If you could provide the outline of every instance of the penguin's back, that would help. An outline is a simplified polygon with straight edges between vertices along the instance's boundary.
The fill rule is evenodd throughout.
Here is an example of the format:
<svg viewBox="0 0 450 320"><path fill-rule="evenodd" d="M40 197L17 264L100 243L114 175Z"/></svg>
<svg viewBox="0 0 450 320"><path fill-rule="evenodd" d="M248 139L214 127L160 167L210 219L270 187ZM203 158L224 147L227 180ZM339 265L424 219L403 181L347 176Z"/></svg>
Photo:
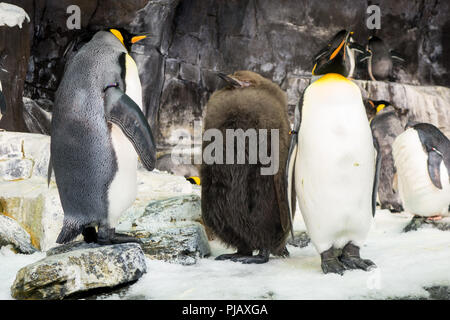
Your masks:
<svg viewBox="0 0 450 320"><path fill-rule="evenodd" d="M448 172L443 160L441 164L440 170L442 189L438 189L432 182L429 176L427 165L428 161L428 156L423 147L417 131L413 128L409 128L395 139L393 146L393 153L398 176L398 185L401 197L403 201L405 209L411 213L422 216L432 216L441 214L448 215L448 207L450 204L450 185Z"/></svg>
<svg viewBox="0 0 450 320"><path fill-rule="evenodd" d="M107 32L99 32L69 61L60 84L56 93L52 124L52 139L51 144L52 164L66 218L84 224L98 221L107 217L108 208L107 189L112 180L117 167L115 156L111 141L109 126L105 119L103 91L106 86L115 82L122 84L120 68L118 62L120 57L125 50L116 45L113 40Z"/></svg>

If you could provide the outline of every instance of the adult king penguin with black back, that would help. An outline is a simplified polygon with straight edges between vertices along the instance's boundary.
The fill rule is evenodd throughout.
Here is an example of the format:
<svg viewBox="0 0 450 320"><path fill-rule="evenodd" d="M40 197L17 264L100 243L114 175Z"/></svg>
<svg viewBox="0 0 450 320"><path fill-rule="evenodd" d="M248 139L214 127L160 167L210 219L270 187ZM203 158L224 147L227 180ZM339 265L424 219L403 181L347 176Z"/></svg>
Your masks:
<svg viewBox="0 0 450 320"><path fill-rule="evenodd" d="M394 142L393 147L393 154L398 176L398 187L403 203L405 209L409 212L415 215L411 224L406 227L404 231L409 231L414 230L423 223L430 219L439 219L443 216L449 216L450 196L450 141L438 128L431 124L425 123L409 123L406 131L399 135Z"/></svg>
<svg viewBox="0 0 450 320"><path fill-rule="evenodd" d="M302 98L295 112L294 128L289 153L287 168L288 189L294 182L301 212L304 218L312 242L321 256L321 266L324 273L334 273L343 274L346 269L359 269L368 270L374 266L374 262L360 258L360 249L368 234L375 211L377 182L377 170L379 158L371 132L360 91L356 84L346 78L349 68L345 49L351 32L337 34L315 60L312 76L316 79L305 90Z"/></svg>
<svg viewBox="0 0 450 320"><path fill-rule="evenodd" d="M259 158L255 164L249 164L249 152L262 148L260 132L258 135L259 146L245 146L245 164L202 164L201 169L202 193L202 216L206 226L226 244L237 249L237 253L220 255L216 260L228 260L245 263L266 263L270 254L288 256L285 244L292 226L289 216L288 204L286 198L285 168L289 144L289 124L287 116L287 95L274 83L253 72L247 71L239 71L227 76L222 74L221 77L228 82L228 86L214 93L209 100L203 126L204 130L213 129L219 130L225 138L227 129L246 131L253 128L257 132L261 129L267 129L270 135L272 129L279 129L279 169L274 175L261 175L262 164ZM208 144L204 141L202 149L204 154ZM229 152L224 148L215 152ZM269 145L274 136L268 136ZM260 252L256 255L252 255L255 250ZM290 199L295 201L295 195Z"/></svg>
<svg viewBox="0 0 450 320"><path fill-rule="evenodd" d="M49 178L53 167L64 214L63 228L57 239L57 243L67 243L82 232L85 241L106 244L129 242L139 242L135 238L115 233L114 227L120 216L135 200L137 188L137 154L148 171L154 169L156 149L151 130L142 111L142 92L136 64L128 53L132 44L146 37L134 36L123 30L112 29L108 31L100 31L68 62L61 82L57 91L53 113L51 143L51 157L49 169Z"/></svg>

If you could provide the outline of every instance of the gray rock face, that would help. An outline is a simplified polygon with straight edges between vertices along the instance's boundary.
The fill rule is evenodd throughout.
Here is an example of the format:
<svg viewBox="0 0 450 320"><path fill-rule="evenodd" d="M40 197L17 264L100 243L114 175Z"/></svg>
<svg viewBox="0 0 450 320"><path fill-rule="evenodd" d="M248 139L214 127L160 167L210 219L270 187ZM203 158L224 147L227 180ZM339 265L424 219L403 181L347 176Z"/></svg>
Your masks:
<svg viewBox="0 0 450 320"><path fill-rule="evenodd" d="M19 270L11 289L12 296L17 299L62 299L74 294L100 288L111 288L137 280L146 272L145 258L142 250L138 244L125 244L96 247L76 247L75 250L51 255Z"/></svg>
<svg viewBox="0 0 450 320"><path fill-rule="evenodd" d="M31 243L31 239L29 234L13 219L4 215L0 215L0 247L8 245L12 245L14 249L18 252L28 254L34 253L36 250Z"/></svg>
<svg viewBox="0 0 450 320"><path fill-rule="evenodd" d="M27 128L29 132L47 135L50 135L51 129L51 120L52 116L51 112L47 111L50 105L50 111L53 104L50 100L42 99L35 101L28 98L23 98L24 110L23 114L25 123Z"/></svg>
<svg viewBox="0 0 450 320"><path fill-rule="evenodd" d="M210 248L204 227L199 223L201 220L201 212L200 197L196 195L184 195L158 201L154 201L149 204L143 213L138 211L125 213L122 217L120 223L116 229L119 232L124 232L139 237L143 242L143 249L147 256L153 259L163 260L188 265L196 263L197 259L206 256L210 254Z"/></svg>

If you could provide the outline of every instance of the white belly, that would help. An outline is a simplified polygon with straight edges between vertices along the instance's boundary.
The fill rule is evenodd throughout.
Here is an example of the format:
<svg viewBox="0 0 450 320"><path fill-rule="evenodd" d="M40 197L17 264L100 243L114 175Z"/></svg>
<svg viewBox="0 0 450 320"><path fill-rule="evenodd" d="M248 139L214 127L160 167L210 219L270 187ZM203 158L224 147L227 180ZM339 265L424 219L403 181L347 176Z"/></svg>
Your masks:
<svg viewBox="0 0 450 320"><path fill-rule="evenodd" d="M396 138L393 145L393 154L398 177L398 185L399 191L405 210L413 214L423 216L448 215L448 208L450 204L450 186L447 169L442 161L440 169L441 178L441 182L443 189L439 189L433 185L428 172L428 156L423 147L416 130L410 128Z"/></svg>
<svg viewBox="0 0 450 320"><path fill-rule="evenodd" d="M114 227L117 223L122 213L130 207L135 200L137 191L137 154L132 144L119 127L113 124L111 130L112 144L116 155L118 168L108 191L109 207L108 218L110 226ZM132 58L127 55L126 64L127 64L126 83L126 94L135 101L142 111L142 90L136 65Z"/></svg>
<svg viewBox="0 0 450 320"><path fill-rule="evenodd" d="M333 82L320 79L309 87L305 93L303 110L298 142L299 146L295 168L295 182L300 208L313 243L318 251L322 252L333 246L341 248L350 241L361 247L369 230L372 219L372 191L375 172L375 159L376 155L370 129L359 90L353 83L347 81Z"/></svg>

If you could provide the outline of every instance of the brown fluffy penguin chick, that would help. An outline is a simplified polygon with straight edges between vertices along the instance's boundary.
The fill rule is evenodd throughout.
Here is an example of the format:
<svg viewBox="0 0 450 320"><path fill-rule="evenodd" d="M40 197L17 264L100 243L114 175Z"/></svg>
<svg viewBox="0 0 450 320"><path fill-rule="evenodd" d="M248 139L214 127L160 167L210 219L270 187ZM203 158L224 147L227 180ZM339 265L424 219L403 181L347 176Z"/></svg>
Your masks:
<svg viewBox="0 0 450 320"><path fill-rule="evenodd" d="M286 198L285 169L289 146L289 123L287 115L287 95L274 83L253 72L247 71L239 71L230 76L220 75L229 85L215 92L208 101L203 127L205 131L209 129L217 129L222 133L223 141L222 149L215 152L223 152L223 164L206 164L204 160L201 169L202 193L202 215L204 222L219 239L229 246L237 249L237 253L221 255L216 260L228 260L245 263L266 263L270 254L284 256L288 255L285 245L290 229L289 210ZM236 164L236 138L234 142L234 164L227 164L226 159L226 129L247 131L255 128L258 139L258 151L261 146L259 129L267 129L267 146L262 146L263 152L269 156L272 154L270 129L279 129L279 168L275 175L261 175L261 168L270 166L261 163L259 155L255 164L249 164L249 139L245 139L245 164ZM210 142L204 141L202 147L203 153ZM253 255L253 250L259 250L258 255ZM295 191L292 195L295 202Z"/></svg>

